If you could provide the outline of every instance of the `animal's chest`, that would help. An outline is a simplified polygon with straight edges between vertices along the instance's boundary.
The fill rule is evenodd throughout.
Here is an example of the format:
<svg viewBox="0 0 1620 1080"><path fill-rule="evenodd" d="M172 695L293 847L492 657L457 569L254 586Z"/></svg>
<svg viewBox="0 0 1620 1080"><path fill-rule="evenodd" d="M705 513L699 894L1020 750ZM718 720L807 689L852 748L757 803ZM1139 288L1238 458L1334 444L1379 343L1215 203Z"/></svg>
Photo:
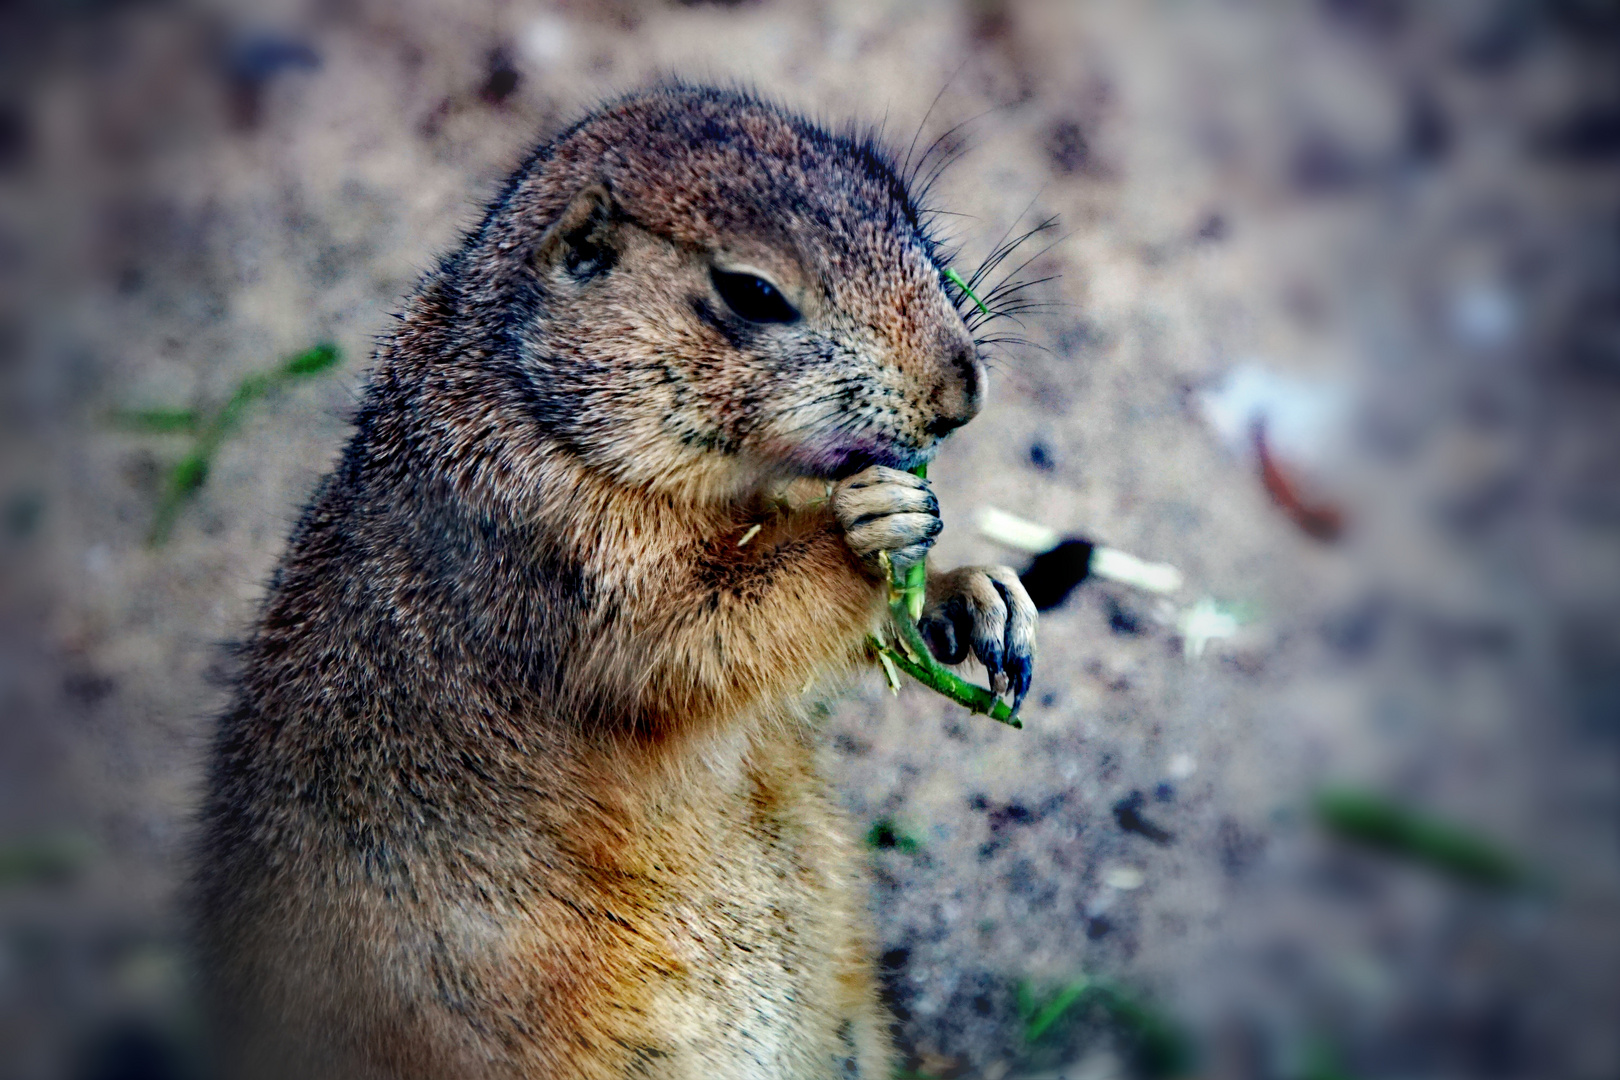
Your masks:
<svg viewBox="0 0 1620 1080"><path fill-rule="evenodd" d="M705 805L700 813L664 821L662 837L651 837L653 857L646 866L647 902L636 920L644 954L623 993L642 1011L644 1073L664 1077L859 1077L856 1031L874 1022L856 856L818 778L808 771L777 770L773 776L756 776Z"/></svg>

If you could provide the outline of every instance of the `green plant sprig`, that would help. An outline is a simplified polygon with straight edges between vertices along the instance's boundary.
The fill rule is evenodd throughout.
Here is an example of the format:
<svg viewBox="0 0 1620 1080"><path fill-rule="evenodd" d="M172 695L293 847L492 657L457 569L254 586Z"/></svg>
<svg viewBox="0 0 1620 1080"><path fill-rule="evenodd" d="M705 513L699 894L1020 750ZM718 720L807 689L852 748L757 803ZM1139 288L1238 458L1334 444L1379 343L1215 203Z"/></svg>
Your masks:
<svg viewBox="0 0 1620 1080"><path fill-rule="evenodd" d="M898 689L897 671L902 671L926 686L977 713L983 714L1011 727L1021 729L1023 725L1011 708L990 690L963 680L935 660L916 625L921 615L926 584L926 559L904 570L891 568L890 591L890 614L899 648L887 644L877 637L869 638L868 644L875 652L893 688ZM926 477L926 464L910 470L919 477Z"/></svg>
<svg viewBox="0 0 1620 1080"><path fill-rule="evenodd" d="M1332 787L1316 792L1313 809L1319 821L1330 831L1346 839L1432 867L1470 884L1502 890L1533 889L1541 885L1519 860L1490 841L1466 829L1407 808L1371 792L1345 787Z"/></svg>
<svg viewBox="0 0 1620 1080"><path fill-rule="evenodd" d="M1024 1041L1031 1046L1079 1017L1083 1007L1099 1006L1114 1026L1133 1043L1138 1072L1150 1077L1179 1077L1191 1074L1195 1050L1187 1033L1177 1021L1109 980L1082 977L1057 990L1051 997L1039 998L1027 980L1016 985L1017 1006L1024 1023Z"/></svg>
<svg viewBox="0 0 1620 1080"><path fill-rule="evenodd" d="M326 372L341 362L341 352L335 344L321 343L290 358L274 369L245 377L227 400L213 415L206 417L193 409L157 409L117 412L112 419L118 426L150 433L186 434L194 437L191 451L169 470L147 541L155 547L166 540L181 509L206 482L215 454L229 433L240 423L250 406L290 381Z"/></svg>
<svg viewBox="0 0 1620 1080"><path fill-rule="evenodd" d="M966 295L984 315L989 316L993 314L990 310L955 269L947 267L943 273L945 278L962 290Z"/></svg>

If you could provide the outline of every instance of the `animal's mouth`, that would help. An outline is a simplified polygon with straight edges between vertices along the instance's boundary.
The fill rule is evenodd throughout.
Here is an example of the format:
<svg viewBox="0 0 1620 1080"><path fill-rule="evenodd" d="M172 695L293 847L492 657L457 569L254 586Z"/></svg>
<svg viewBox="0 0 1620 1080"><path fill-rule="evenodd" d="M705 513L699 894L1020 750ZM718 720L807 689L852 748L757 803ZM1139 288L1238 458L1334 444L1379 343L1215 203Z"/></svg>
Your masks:
<svg viewBox="0 0 1620 1080"><path fill-rule="evenodd" d="M853 451L844 455L829 471L829 478L840 480L856 474L875 464L885 464L866 451Z"/></svg>
<svg viewBox="0 0 1620 1080"><path fill-rule="evenodd" d="M842 480L876 464L903 470L909 470L932 459L938 441L925 448L904 446L880 438L841 439L838 443L819 447L803 447L795 454L796 464L810 476L833 480Z"/></svg>

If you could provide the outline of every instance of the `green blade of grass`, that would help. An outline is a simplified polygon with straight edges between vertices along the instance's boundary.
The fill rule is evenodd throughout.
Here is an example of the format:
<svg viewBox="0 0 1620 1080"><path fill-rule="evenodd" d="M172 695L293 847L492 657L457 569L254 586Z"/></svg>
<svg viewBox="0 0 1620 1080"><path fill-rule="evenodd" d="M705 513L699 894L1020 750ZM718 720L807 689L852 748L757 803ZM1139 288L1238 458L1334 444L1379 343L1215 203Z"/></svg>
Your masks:
<svg viewBox="0 0 1620 1080"><path fill-rule="evenodd" d="M896 824L892 818L883 818L874 822L864 838L866 845L871 848L881 850L897 850L906 854L915 854L920 851L922 846L919 840Z"/></svg>
<svg viewBox="0 0 1620 1080"><path fill-rule="evenodd" d="M1093 986L1090 980L1082 979L1067 986L1048 1002L1036 1010L1026 1023L1024 1035L1026 1041L1033 1042L1039 1039L1071 1009Z"/></svg>
<svg viewBox="0 0 1620 1080"><path fill-rule="evenodd" d="M198 428L201 420L194 409L174 409L158 408L142 410L119 410L111 414L110 420L113 425L121 428L151 433L194 433Z"/></svg>
<svg viewBox="0 0 1620 1080"><path fill-rule="evenodd" d="M250 405L260 400L289 380L319 374L333 368L341 360L341 353L337 346L330 343L322 343L289 359L279 369L249 375L241 381L213 423L221 434L235 426Z"/></svg>
<svg viewBox="0 0 1620 1080"><path fill-rule="evenodd" d="M1172 1077L1188 1075L1191 1071L1194 1057L1190 1040L1177 1023L1119 987L1103 980L1082 978L1067 985L1043 1003L1037 1001L1027 982L1021 982L1017 988L1018 1008L1025 1022L1024 1039L1032 1044L1051 1032L1081 1005L1093 1005L1102 1009L1119 1032L1131 1041L1140 1073L1150 1077Z"/></svg>
<svg viewBox="0 0 1620 1080"><path fill-rule="evenodd" d="M250 406L266 396L284 380L279 372L249 375L240 382L233 393L205 430L202 437L217 443L231 430L235 428Z"/></svg>
<svg viewBox="0 0 1620 1080"><path fill-rule="evenodd" d="M153 546L160 545L167 539L180 510L205 483L210 469L213 450L217 440L200 439L192 452L171 468L148 535L148 542Z"/></svg>
<svg viewBox="0 0 1620 1080"><path fill-rule="evenodd" d="M321 373L334 367L341 361L341 352L335 344L327 342L319 344L291 358L282 369L285 374L292 377L300 377Z"/></svg>
<svg viewBox="0 0 1620 1080"><path fill-rule="evenodd" d="M0 845L0 886L14 886L43 881L61 880L72 876L96 855L96 845L87 837L74 834L65 834L10 842Z"/></svg>
<svg viewBox="0 0 1620 1080"><path fill-rule="evenodd" d="M890 611L900 648L896 649L875 638L869 638L869 645L885 664L899 669L925 685L977 713L983 714L1014 728L1022 728L1022 724L1003 701L991 691L962 679L936 661L917 628L922 611L926 586L926 559L904 570L892 569L890 584ZM926 478L928 467L924 464L911 469L914 475Z"/></svg>
<svg viewBox="0 0 1620 1080"><path fill-rule="evenodd" d="M992 315L990 309L980 300L967 283L954 268L946 268L943 273L946 279L963 291L984 315Z"/></svg>
<svg viewBox="0 0 1620 1080"><path fill-rule="evenodd" d="M896 573L893 584L900 592L904 598L907 612L913 624L920 619L926 591L926 557L902 573ZM912 474L920 478L927 479L927 463L916 466L911 470Z"/></svg>
<svg viewBox="0 0 1620 1080"><path fill-rule="evenodd" d="M191 452L173 467L157 506L148 539L154 547L164 542L185 503L205 484L215 454L230 432L236 428L251 407L289 380L327 372L341 361L341 351L333 343L321 343L288 359L275 369L248 375L241 380L223 406L205 420L194 410L153 410L115 415L115 420L148 431L170 431L194 434L195 438Z"/></svg>
<svg viewBox="0 0 1620 1080"><path fill-rule="evenodd" d="M922 659L919 663L903 652L881 644L874 638L869 638L869 646L884 656L896 667L924 685L977 713L985 715L1011 727L1021 729L1022 721L1012 714L1011 708L989 690L962 679L934 661L913 626L911 630L914 641L907 642Z"/></svg>
<svg viewBox="0 0 1620 1080"><path fill-rule="evenodd" d="M1428 865L1474 884L1500 889L1520 888L1529 884L1529 874L1517 860L1487 840L1466 829L1424 815L1369 792L1342 787L1325 789L1315 795L1314 807L1317 818L1331 833L1382 851Z"/></svg>
<svg viewBox="0 0 1620 1080"><path fill-rule="evenodd" d="M1307 1047L1301 1080L1355 1080L1343 1066L1339 1055L1331 1044L1323 1039L1317 1038L1311 1040Z"/></svg>
<svg viewBox="0 0 1620 1080"><path fill-rule="evenodd" d="M1099 988L1099 1000L1117 1027L1129 1035L1134 1044L1138 1066L1144 1074L1154 1077L1175 1077L1189 1075L1192 1071L1194 1056L1190 1039L1173 1020L1117 987L1104 985Z"/></svg>

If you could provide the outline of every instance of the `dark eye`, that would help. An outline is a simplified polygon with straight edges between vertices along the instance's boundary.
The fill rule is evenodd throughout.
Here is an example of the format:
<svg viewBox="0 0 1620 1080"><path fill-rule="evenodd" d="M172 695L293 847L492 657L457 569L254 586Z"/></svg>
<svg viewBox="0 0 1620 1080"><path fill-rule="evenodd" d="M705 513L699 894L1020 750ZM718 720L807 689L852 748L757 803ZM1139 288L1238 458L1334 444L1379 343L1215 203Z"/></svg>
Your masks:
<svg viewBox="0 0 1620 1080"><path fill-rule="evenodd" d="M713 269L711 273L715 290L736 315L748 321L758 323L791 323L797 321L799 313L770 282L751 274Z"/></svg>

